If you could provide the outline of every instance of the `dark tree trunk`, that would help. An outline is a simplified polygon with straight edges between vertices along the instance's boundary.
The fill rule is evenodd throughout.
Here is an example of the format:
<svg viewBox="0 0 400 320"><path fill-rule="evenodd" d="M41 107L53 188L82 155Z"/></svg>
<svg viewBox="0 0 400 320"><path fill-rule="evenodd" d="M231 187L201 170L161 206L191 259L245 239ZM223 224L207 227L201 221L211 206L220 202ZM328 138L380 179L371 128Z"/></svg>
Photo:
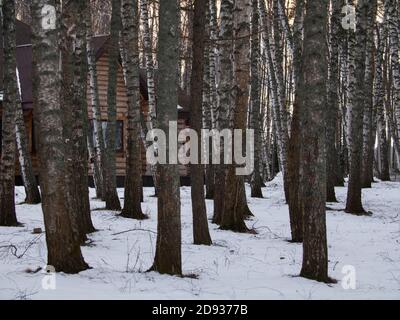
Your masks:
<svg viewBox="0 0 400 320"><path fill-rule="evenodd" d="M177 164L158 164L159 175L158 214L156 251L153 265L151 269L160 273L182 275L181 250L181 228L180 205L179 174ZM160 22L158 55L159 71L160 76L158 81L157 94L158 107L157 118L158 128L168 134L170 121L177 121L177 108L178 102L177 91L178 79L177 75L179 54L179 12L177 2L173 1L161 1L159 12ZM167 160L170 152L177 153L177 150L173 150L168 144L167 151Z"/></svg>
<svg viewBox="0 0 400 320"><path fill-rule="evenodd" d="M335 193L337 157L336 138L337 117L339 109L338 89L339 83L339 46L341 26L341 12L343 5L342 1L336 0L332 0L332 11L330 27L330 50L329 73L328 96L327 103L328 105L326 117L326 140L327 164L326 168L327 172L327 202L337 202Z"/></svg>
<svg viewBox="0 0 400 320"><path fill-rule="evenodd" d="M350 109L349 137L350 151L350 167L348 189L346 208L345 211L352 214L360 215L365 213L362 203L362 185L361 181L362 159L362 143L363 115L365 99L364 100L365 88L365 66L367 42L367 25L368 17L371 12L371 0L360 0L357 5L357 27L355 41L349 43L349 55L351 51L354 55L354 62L352 59L350 64L353 64L351 73L349 76L349 81Z"/></svg>
<svg viewBox="0 0 400 320"><path fill-rule="evenodd" d="M326 80L328 75L327 62L326 28L327 22L327 0L308 0L306 4L306 13L304 21L304 43L299 94L299 101L301 105L301 125L302 143L301 152L302 172L301 179L304 220L303 261L301 273L302 277L324 282L328 282L328 254L326 232L326 158L325 144L326 138L322 133L325 129L326 105Z"/></svg>
<svg viewBox="0 0 400 320"><path fill-rule="evenodd" d="M141 192L142 186L141 181L142 177L141 173L142 163L141 165L140 130L140 102L139 79L139 59L138 36L138 5L137 0L122 0L122 22L123 26L122 33L122 48L123 52L122 56L128 100L128 128L126 162L126 170L124 202L124 206L121 215L128 218L139 219L144 219L147 217L143 213L141 207Z"/></svg>
<svg viewBox="0 0 400 320"><path fill-rule="evenodd" d="M254 146L255 149L254 154L254 170L251 179L251 197L259 198L263 198L262 190L261 165L261 149L262 145L261 136L262 134L260 116L260 95L259 66L258 64L260 59L259 48L259 23L258 0L252 0L251 32L251 82L251 90L250 97L251 101L250 120L250 129L254 129L254 139L255 137Z"/></svg>
<svg viewBox="0 0 400 320"><path fill-rule="evenodd" d="M206 11L208 0L197 0L194 5L193 32L193 58L190 87L191 103L191 126L198 134L198 146L202 146L202 141L200 135L202 127L202 106L203 84L204 61L205 37ZM211 245L212 241L209 233L204 193L204 168L202 164L190 164L191 184L191 193L193 221L193 232L194 244Z"/></svg>
<svg viewBox="0 0 400 320"><path fill-rule="evenodd" d="M90 207L88 184L88 146L87 142L88 130L88 125L87 90L87 76L86 41L86 17L89 9L86 2L81 1L73 5L74 24L76 29L76 35L74 35L74 47L73 56L74 62L73 66L74 86L75 87L72 104L74 113L73 116L74 119L72 140L74 144L74 164L75 169L72 173L76 187L77 198L80 212L81 212L83 231L87 234L96 231L92 223Z"/></svg>
<svg viewBox="0 0 400 320"><path fill-rule="evenodd" d="M68 273L77 273L88 268L81 254L80 243L74 232L73 225L73 218L69 212L72 204L66 195L65 177L68 171L65 164L66 150L63 133L63 114L61 102L60 46L60 30L59 15L60 9L58 1L32 0L32 28L34 36L33 41L33 72L34 76L33 87L34 100L40 105L35 114L37 118L39 142L40 176L42 195L42 206L44 217L48 255L48 264L54 267L56 271ZM46 4L51 18L47 22L43 20L42 11Z"/></svg>
<svg viewBox="0 0 400 320"><path fill-rule="evenodd" d="M106 168L105 177L103 177L105 186L105 195L106 209L118 211L121 210L121 206L116 187L116 152L115 147L116 141L116 115L117 81L117 75L119 63L119 35L121 28L121 0L112 0L112 9L111 28L109 48L108 73L108 82L107 97L108 113L106 133Z"/></svg>
<svg viewBox="0 0 400 320"><path fill-rule="evenodd" d="M383 77L383 72L384 56L386 39L385 28L381 26L377 35L378 40L377 43L377 47L375 67L375 75L374 98L374 106L377 111L378 142L380 159L379 178L383 181L390 181L389 160L389 144L387 134L387 125L385 117L385 91Z"/></svg>
<svg viewBox="0 0 400 320"><path fill-rule="evenodd" d="M368 13L367 28L366 64L365 77L364 109L363 122L363 137L361 182L363 188L371 188L371 183L373 182L374 148L376 134L375 119L376 113L373 106L374 71L375 46L374 41L374 31L377 8L377 0L371 0L371 10L373 11Z"/></svg>
<svg viewBox="0 0 400 320"><path fill-rule="evenodd" d="M86 12L85 3L78 4L70 1L63 6L62 15L62 66L63 70L62 75L62 105L64 121L63 134L66 147L66 170L65 174L66 196L70 204L69 208L71 216L73 216L73 228L82 244L87 240L86 234L95 231L90 216L90 208L88 186L88 176L87 163L88 159L87 148L87 132L86 128L87 116L86 93L86 64L85 43L86 33L84 14Z"/></svg>
<svg viewBox="0 0 400 320"><path fill-rule="evenodd" d="M293 107L293 113L291 123L291 133L288 144L288 178L290 182L289 187L289 199L288 203L292 242L302 242L303 238L303 217L300 193L300 149L301 143L300 120L301 113L298 92L300 77L300 73L302 54L302 29L304 14L304 0L298 0L296 3L296 11L293 34L293 49L295 88L295 95Z"/></svg>
<svg viewBox="0 0 400 320"><path fill-rule="evenodd" d="M4 95L2 115L2 132L1 153L0 176L0 226L17 226L18 224L15 209L15 163L16 145L15 140L16 136L15 123L16 110L20 107L18 104L16 69L16 44L15 13L15 1L6 1L3 5L3 17L2 26L3 34L0 38L3 36L4 52L4 76L3 80L4 88ZM1 44L0 49L3 47Z"/></svg>
<svg viewBox="0 0 400 320"><path fill-rule="evenodd" d="M250 24L251 4L243 0L236 0L234 3L234 19L233 23L234 27L234 39L233 61L234 83L234 104L230 111L229 118L233 120L229 128L242 130L242 138L245 137L248 110L250 71L250 40L247 36L250 32ZM247 206L246 196L244 192L244 177L237 174L238 164L227 165L225 184L225 200L220 225L221 229L230 230L240 232L247 232L248 229L243 219L251 213ZM232 150L236 149L233 144ZM250 153L245 156L250 157Z"/></svg>
<svg viewBox="0 0 400 320"><path fill-rule="evenodd" d="M233 78L233 63L232 59L233 49L233 41L221 41L219 44L219 59L218 78L219 82L217 88L216 123L216 127L220 132L224 129L228 128L228 124L229 112L228 107L232 105L234 102L232 98ZM222 214L224 209L225 197L225 187L226 167L223 163L223 152L226 141L221 139L221 151L220 158L221 164L215 166L215 188L219 191L214 194L214 208L213 223L220 224L222 219ZM222 0L221 3L219 39L233 39L233 0Z"/></svg>

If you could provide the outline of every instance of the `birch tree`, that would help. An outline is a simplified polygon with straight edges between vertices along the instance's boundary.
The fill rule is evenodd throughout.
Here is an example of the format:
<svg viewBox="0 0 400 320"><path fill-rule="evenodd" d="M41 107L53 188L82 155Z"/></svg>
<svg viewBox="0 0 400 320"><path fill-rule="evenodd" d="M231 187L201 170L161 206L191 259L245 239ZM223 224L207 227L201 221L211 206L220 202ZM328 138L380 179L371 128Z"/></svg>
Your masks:
<svg viewBox="0 0 400 320"><path fill-rule="evenodd" d="M291 232L291 240L294 242L302 242L303 236L303 214L300 193L301 189L300 180L300 169L301 171L300 154L301 141L300 126L301 105L299 102L298 89L300 85L300 73L302 57L304 6L304 0L297 0L296 3L295 16L293 26L293 36L288 35L287 38L292 40L290 47L292 47L293 64L294 84L295 89L293 106L293 110L290 130L291 134L288 143L288 161L289 199L288 203Z"/></svg>
<svg viewBox="0 0 400 320"><path fill-rule="evenodd" d="M23 113L22 105L18 105L16 111L16 118L15 122L16 134L16 138L19 162L21 175L23 180L24 187L26 195L25 202L28 204L37 204L41 202L41 198L40 193L36 179L35 175L34 175L31 156L28 147L27 136ZM16 101L21 102L21 94L19 94L19 99Z"/></svg>
<svg viewBox="0 0 400 320"><path fill-rule="evenodd" d="M104 176L106 209L111 210L120 211L121 207L116 188L116 152L115 148L116 144L116 126L117 122L116 118L117 110L117 75L119 64L119 35L121 28L121 0L112 0L112 7L111 28L109 48L108 71L107 105L108 106L107 117L106 140L106 171Z"/></svg>
<svg viewBox="0 0 400 320"><path fill-rule="evenodd" d="M339 43L342 29L341 24L341 12L344 2L337 0L331 1L332 7L332 12L330 22L330 48L329 71L328 97L327 101L328 105L327 112L326 121L327 173L327 202L337 202L335 193L337 158L336 137L337 117L339 109L338 87L339 85Z"/></svg>
<svg viewBox="0 0 400 320"><path fill-rule="evenodd" d="M250 128L255 130L255 138L254 145L255 143L254 162L254 171L251 177L251 197L261 198L263 197L261 187L262 187L261 168L261 138L262 134L261 130L260 111L260 95L259 62L260 55L259 54L259 23L258 0L252 0L251 29L251 90L250 97L251 101L250 118Z"/></svg>
<svg viewBox="0 0 400 320"><path fill-rule="evenodd" d="M212 30L211 21L210 6L216 2L214 1L208 0L206 11L206 42L204 52L203 90L202 111L202 120L203 128L211 130L213 127L213 118L212 120L213 112L213 104L216 98L214 94L216 89L215 84L215 65L213 68L213 74L211 71L211 67L212 63L210 58L214 56L214 45L216 44L211 41L211 28ZM212 164L212 154L210 154L209 160L209 164L205 165L205 175L206 192L205 199L214 199L215 183L215 178L214 167Z"/></svg>
<svg viewBox="0 0 400 320"><path fill-rule="evenodd" d="M234 3L234 19L233 23L234 31L233 70L234 80L234 102L229 113L229 119L232 119L229 129L241 129L243 138L246 127L248 110L250 71L250 38L249 40L250 28L251 2L244 0L236 0ZM243 219L248 215L248 211L246 196L244 192L244 177L236 175L237 164L227 165L225 183L225 200L220 225L221 229L226 229L241 232L247 232L248 229ZM249 157L252 155L248 154L245 156Z"/></svg>
<svg viewBox="0 0 400 320"><path fill-rule="evenodd" d="M385 19L387 24L389 40L390 44L389 47L391 66L392 64L393 84L394 89L393 96L393 105L394 103L393 112L395 121L393 121L394 126L392 131L395 132L395 145L397 153L397 158L400 159L400 144L399 140L400 134L400 59L400 54L399 25L400 21L398 9L397 7L398 5L396 0L385 0ZM400 163L400 160L397 161Z"/></svg>
<svg viewBox="0 0 400 320"><path fill-rule="evenodd" d="M65 163L66 149L63 133L63 116L61 98L60 41L60 2L55 0L32 0L32 29L35 36L33 40L33 73L35 77L33 84L33 93L37 102L40 106L35 114L37 118L39 142L40 176L42 195L42 206L44 217L48 258L47 264L53 266L57 272L76 273L88 268L81 254L79 238L75 234L73 228L73 218L70 213L71 203L66 195L65 177L68 172Z"/></svg>
<svg viewBox="0 0 400 320"><path fill-rule="evenodd" d="M127 90L128 104L128 131L127 142L125 186L124 206L121 215L125 217L137 219L143 219L148 217L142 213L141 204L141 182L142 176L140 138L140 99L139 76L138 21L138 5L137 0L122 0L122 26L123 24L121 46L123 51L122 58Z"/></svg>
<svg viewBox="0 0 400 320"><path fill-rule="evenodd" d="M103 133L99 94L97 73L96 56L95 49L92 44L93 36L91 11L90 9L86 17L86 31L87 39L86 39L89 82L91 109L93 116L93 132L94 160L93 160L95 167L94 169L97 173L94 180L96 188L96 194L98 198L105 200L105 183L104 178L106 174L106 161L104 137ZM88 140L92 140L90 136Z"/></svg>
<svg viewBox="0 0 400 320"><path fill-rule="evenodd" d="M219 131L228 128L228 121L229 117L228 106L231 106L234 102L232 93L233 89L233 63L232 59L233 49L233 45L232 41L233 37L233 0L222 0L221 3L220 20L218 53L219 57L217 94L216 115L216 126ZM221 164L215 167L215 186L220 191L214 194L214 209L213 222L217 224L221 224L222 214L224 209L225 195L225 166ZM221 140L221 151L224 150L224 145L227 141ZM220 160L226 155L220 154Z"/></svg>
<svg viewBox="0 0 400 320"><path fill-rule="evenodd" d="M283 65L279 62L280 56L280 52L277 53L275 49L276 45L272 40L270 22L267 16L266 6L264 1L259 1L259 7L260 19L263 30L263 38L267 59L272 95L272 102L273 110L272 112L276 135L279 160L284 179L285 196L286 196L287 201L289 197L288 192L287 150L289 135L288 137L287 122L287 113L285 105L283 78L282 72L280 69ZM278 36L276 35L275 41L277 41Z"/></svg>
<svg viewBox="0 0 400 320"><path fill-rule="evenodd" d="M357 19L357 24L355 33L355 37L349 37L349 78L348 83L349 115L349 131L348 135L349 145L350 163L349 180L346 207L345 211L352 214L360 215L365 213L362 203L361 185L362 141L362 134L363 122L365 83L365 73L367 41L367 25L368 17L371 11L371 5L370 1L364 0L360 0L357 5L356 13Z"/></svg>
<svg viewBox="0 0 400 320"><path fill-rule="evenodd" d="M363 121L363 133L362 156L362 166L361 177L362 187L367 188L371 188L371 184L373 181L373 170L374 150L374 146L376 138L375 123L374 119L376 115L376 112L373 105L373 95L374 73L374 61L375 51L374 38L375 20L377 9L377 0L371 0L371 11L368 16L367 27L366 65L365 74L365 92L364 97L365 97Z"/></svg>
<svg viewBox="0 0 400 320"><path fill-rule="evenodd" d="M143 29L143 37L144 55L146 67L147 92L148 98L148 107L145 124L147 125L142 128L146 136L148 130L152 130L154 126L156 119L156 112L157 108L156 104L155 79L154 69L153 54L153 49L149 24L149 15L148 11L149 7L148 0L140 0L140 15L141 25ZM155 165L151 165L150 168L153 180L155 191L156 196L157 194L157 169Z"/></svg>
<svg viewBox="0 0 400 320"><path fill-rule="evenodd" d="M380 161L379 172L379 178L383 181L390 181L389 160L389 143L387 133L387 122L385 116L385 91L383 75L384 59L386 36L385 27L381 25L378 29L377 36L377 47L375 63L374 95L373 102L377 112L378 140Z"/></svg>

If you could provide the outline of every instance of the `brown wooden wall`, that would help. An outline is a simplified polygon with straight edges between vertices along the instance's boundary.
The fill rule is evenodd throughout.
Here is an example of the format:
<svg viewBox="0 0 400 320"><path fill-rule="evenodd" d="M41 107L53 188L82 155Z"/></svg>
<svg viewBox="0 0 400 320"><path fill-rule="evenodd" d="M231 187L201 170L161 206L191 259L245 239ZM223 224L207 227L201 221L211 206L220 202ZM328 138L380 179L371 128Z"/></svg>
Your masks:
<svg viewBox="0 0 400 320"><path fill-rule="evenodd" d="M117 78L117 121L123 121L123 150L117 152L116 157L116 174L121 177L125 176L126 165L125 161L127 137L127 101L126 88L124 82L122 68L123 67L119 66ZM108 75L108 54L104 53L97 61L98 85L102 120L107 120L107 97ZM33 110L24 110L24 116L28 137L29 149L31 153L34 172L38 176L38 160L34 144L33 133ZM145 149L142 147L142 165L143 175L151 176L150 167L146 163L146 156ZM88 109L88 114L90 121L93 117L91 108L90 89L88 85L87 95ZM189 169L187 166L179 165L179 171L181 176L187 176L189 173ZM178 121L178 131L187 127L186 119L181 117ZM142 112L147 113L147 102L141 95L141 104ZM17 162L16 171L16 175L19 176L19 165ZM89 175L92 175L92 170L89 165ZM0 120L1 118L1 106L0 108Z"/></svg>
<svg viewBox="0 0 400 320"><path fill-rule="evenodd" d="M116 159L117 176L125 176L126 163L125 162L125 157L127 138L127 99L126 88L124 83L122 67L119 65L117 79L117 121L123 121L123 151L117 152ZM107 97L108 75L108 54L104 53L97 61L98 87L101 111L102 120L107 120ZM145 149L142 148L143 152L142 153L143 175L151 175L150 168L146 163L146 156ZM179 171L181 176L184 176L188 175L188 166L179 165ZM146 100L141 95L141 104L142 112L146 114L148 108ZM88 87L87 97L89 109L88 115L90 120L93 118L92 112L90 106L90 88ZM178 131L186 127L186 123L185 119L178 119ZM89 174L92 174L91 170Z"/></svg>

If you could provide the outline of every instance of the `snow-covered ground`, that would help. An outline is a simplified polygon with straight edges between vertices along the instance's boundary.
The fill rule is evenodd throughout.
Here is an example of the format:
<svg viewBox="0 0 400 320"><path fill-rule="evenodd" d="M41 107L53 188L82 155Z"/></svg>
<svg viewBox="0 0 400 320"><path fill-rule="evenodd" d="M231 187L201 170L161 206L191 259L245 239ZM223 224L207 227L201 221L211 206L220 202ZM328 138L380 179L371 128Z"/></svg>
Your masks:
<svg viewBox="0 0 400 320"><path fill-rule="evenodd" d="M374 212L371 217L359 217L343 213L346 188L336 188L340 203L328 205L332 210L327 213L330 276L338 280L337 284L324 284L298 277L301 266L302 246L288 242L290 232L288 220L288 210L283 198L281 177L277 177L262 190L266 199L250 199L250 207L256 216L247 222L249 227L254 228L258 234L241 234L218 230L217 226L210 223L210 230L214 245L210 247L192 245L192 236L190 188L181 187L182 207L182 250L183 270L186 275L197 274L197 278L168 276L146 271L151 265L154 255L156 235L156 198L149 197L153 192L152 188L145 188L145 201L142 206L144 211L150 215L150 219L141 222L119 217L112 212L102 210L104 202L91 200L93 222L99 231L90 236L91 244L82 248L85 259L92 268L77 275L55 274L55 290L42 289L43 272L31 273L26 271L38 269L46 263L45 235L31 234L34 227L44 228L40 205L17 204L18 220L25 226L17 228L0 228L0 299L7 299L320 299L400 299L400 182L374 183L372 189L362 191L365 209ZM357 288L344 290L341 280L349 270L343 266L354 266ZM16 198L19 204L24 200L23 188L18 188ZM212 210L212 201L206 201L210 218ZM124 233L118 233L129 229L141 229ZM118 192L123 197L123 189Z"/></svg>

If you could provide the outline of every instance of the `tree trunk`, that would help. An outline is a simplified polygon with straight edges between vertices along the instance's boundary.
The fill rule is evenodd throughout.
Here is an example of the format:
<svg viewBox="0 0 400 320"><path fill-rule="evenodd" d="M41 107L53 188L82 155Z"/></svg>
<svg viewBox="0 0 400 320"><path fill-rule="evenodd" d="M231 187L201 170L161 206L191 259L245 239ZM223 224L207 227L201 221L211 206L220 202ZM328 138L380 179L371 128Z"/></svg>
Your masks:
<svg viewBox="0 0 400 320"><path fill-rule="evenodd" d="M87 56L89 76L89 85L91 97L91 106L93 117L93 132L95 164L98 168L96 177L95 175L96 193L97 197L103 200L105 199L105 186L104 178L106 174L105 170L106 170L105 146L102 125L101 113L99 97L98 82L97 77L96 54L92 45L92 30L91 15L89 10L86 20L87 24L87 38L86 42L87 48ZM89 137L90 141L93 137Z"/></svg>
<svg viewBox="0 0 400 320"><path fill-rule="evenodd" d="M304 16L304 0L298 0L296 3L296 11L293 32L293 64L295 84L295 96L293 106L293 111L291 125L291 131L288 148L288 178L290 182L289 187L289 199L288 203L289 209L289 214L291 230L291 242L302 242L303 238L303 217L300 193L301 189L300 182L300 149L301 143L300 120L301 113L298 92L299 85L302 54L302 42L303 35L302 28Z"/></svg>
<svg viewBox="0 0 400 320"><path fill-rule="evenodd" d="M107 106L108 105L106 136L106 170L104 180L105 178L105 193L106 209L117 211L121 210L121 206L116 187L116 152L115 147L116 141L116 115L117 81L117 75L119 63L119 35L121 28L121 0L112 0L112 9L111 28L109 48L108 73Z"/></svg>
<svg viewBox="0 0 400 320"><path fill-rule="evenodd" d="M215 110L216 94L215 53L215 44L214 40L216 34L215 17L215 1L208 0L208 9L206 15L206 31L206 35L207 39L206 46L204 53L204 65L203 88L203 128L211 130L215 128ZM212 163L212 155L210 151L209 164L205 165L206 185L206 199L213 199L215 190L215 169Z"/></svg>
<svg viewBox="0 0 400 320"><path fill-rule="evenodd" d="M332 11L330 27L330 50L329 73L328 95L327 104L328 104L326 120L326 132L327 172L327 202L337 202L335 193L336 177L337 156L336 139L337 118L339 107L338 91L339 81L339 56L338 52L341 33L341 12L343 5L342 1L336 0L332 0Z"/></svg>
<svg viewBox="0 0 400 320"><path fill-rule="evenodd" d="M396 124L393 129L395 133L396 131L397 140L396 144L399 145L400 135L400 56L399 25L400 21L398 8L396 7L398 1L394 0L385 0L385 18L387 25L389 34L390 44L389 48L390 50L390 60L392 65L393 83L394 90L393 91L393 112L395 121L393 122ZM398 147L397 149L398 163L400 163L400 151Z"/></svg>
<svg viewBox="0 0 400 320"><path fill-rule="evenodd" d="M347 200L345 212L352 214L361 215L365 213L362 203L361 181L362 145L362 135L363 121L365 85L365 66L367 43L367 22L371 7L370 1L364 0L360 0L357 5L357 28L355 37L349 37L349 82L348 86L349 100L349 134L348 138L349 142L350 166Z"/></svg>
<svg viewBox="0 0 400 320"><path fill-rule="evenodd" d="M374 128L374 120L373 95L374 73L374 58L375 54L374 35L375 20L377 8L377 0L372 0L371 8L372 12L368 14L367 31L367 45L365 79L365 91L364 95L365 101L364 105L363 126L362 164L361 181L363 188L371 188L371 184L373 181L373 160L374 146L376 135Z"/></svg>
<svg viewBox="0 0 400 320"><path fill-rule="evenodd" d="M375 69L374 102L374 107L376 108L377 112L378 140L380 161L379 178L383 181L390 181L389 160L389 146L387 134L387 123L385 117L385 92L383 78L383 63L385 48L386 36L385 27L380 27L377 36L378 40L377 43L377 47Z"/></svg>
<svg viewBox="0 0 400 320"><path fill-rule="evenodd" d="M122 35L122 49L124 52L122 56L128 100L128 132L127 141L125 186L124 205L121 215L128 218L138 219L142 219L146 218L141 209L141 190L142 186L141 182L142 176L141 171L142 163L141 165L140 130L140 101L139 78L139 59L138 36L138 23L137 19L138 15L138 5L137 0L122 0L122 22L123 26Z"/></svg>
<svg viewBox="0 0 400 320"><path fill-rule="evenodd" d="M39 142L40 176L42 195L42 206L44 217L48 255L48 264L54 267L57 272L77 273L88 268L82 256L79 244L79 240L74 233L73 226L73 218L70 214L71 203L66 195L65 177L68 171L65 164L66 150L63 133L63 113L61 103L61 89L60 58L61 54L59 46L60 40L60 30L59 15L60 9L58 1L32 0L32 28L34 36L33 41L33 73L35 77L33 84L33 91L36 103L40 104L40 108L36 108ZM48 20L43 18L42 14L45 4L50 16Z"/></svg>
<svg viewBox="0 0 400 320"><path fill-rule="evenodd" d="M151 130L154 126L156 120L157 112L157 108L155 88L154 71L151 35L149 26L148 5L148 0L140 0L140 17L143 30L143 38L144 54L146 65L147 92L148 96L148 108L146 120L146 124L147 128L143 128L147 135L147 130ZM150 168L153 180L155 191L155 195L158 195L157 169L156 165L151 165Z"/></svg>
<svg viewBox="0 0 400 320"><path fill-rule="evenodd" d="M62 71L62 106L64 118L64 124L63 133L66 146L66 174L65 178L66 194L71 204L69 207L71 214L74 218L73 224L74 230L83 244L87 239L86 234L95 231L90 216L90 208L88 186L88 174L87 163L88 159L87 148L87 132L86 128L87 118L86 89L86 67L85 40L86 36L85 31L85 20L84 18L86 10L85 3L78 4L70 1L63 6L62 15Z"/></svg>
<svg viewBox="0 0 400 320"><path fill-rule="evenodd" d="M17 146L19 158L20 170L23 181L25 191L26 195L25 202L28 204L37 204L41 202L41 198L36 178L33 172L32 162L28 147L27 140L26 129L23 114L22 106L18 104L16 112L16 136ZM19 98L17 101L21 101Z"/></svg>
<svg viewBox="0 0 400 320"><path fill-rule="evenodd" d="M234 81L234 103L232 109L228 118L233 119L232 124L228 127L232 130L237 129L242 130L242 139L245 135L248 109L250 74L250 40L246 35L250 34L250 24L251 4L243 0L236 0L234 3L234 22L233 20L234 34L233 67ZM240 232L247 232L248 229L244 221L249 212L244 191L244 177L236 174L237 164L232 164L227 166L225 182L225 200L220 225L221 229L230 230ZM252 155L248 154L245 156L249 157ZM234 150L235 146L231 149Z"/></svg>
<svg viewBox="0 0 400 320"><path fill-rule="evenodd" d="M203 84L204 63L205 37L206 12L208 0L197 0L194 4L193 33L193 59L190 86L191 105L191 128L197 132L198 136L197 146L202 146L202 141L200 134L202 127L202 106ZM207 216L204 193L204 173L202 164L190 164L191 186L192 211L193 217L193 230L194 244L207 245L211 245L212 241L209 233Z"/></svg>
<svg viewBox="0 0 400 320"><path fill-rule="evenodd" d="M259 2L260 21L263 29L264 30L263 37L267 59L272 95L272 102L273 108L272 112L276 135L278 153L280 165L283 175L284 181L285 197L288 202L289 197L288 186L287 155L288 139L289 139L287 127L287 115L286 108L284 104L285 99L284 95L283 76L281 71L277 70L281 65L279 62L280 53L279 52L279 47L277 52L275 47L271 41L270 33L270 23L268 19L264 0Z"/></svg>
<svg viewBox="0 0 400 320"><path fill-rule="evenodd" d="M1 151L0 174L0 226L17 226L18 224L15 209L15 159L16 147L15 138L16 140L15 126L16 110L21 107L18 105L16 65L16 56L15 1L6 1L3 5L3 19L2 23L4 51L4 79L3 77L4 92L2 116L2 132Z"/></svg>
<svg viewBox="0 0 400 320"><path fill-rule="evenodd" d="M259 198L263 198L262 190L261 165L261 152L262 134L260 116L260 95L259 72L259 62L260 58L259 49L259 23L258 4L258 0L252 0L251 34L251 78L250 82L251 84L251 92L250 97L251 101L250 118L250 129L256 130L254 135L255 139L254 144L255 149L254 156L254 170L251 179L251 197Z"/></svg>
<svg viewBox="0 0 400 320"><path fill-rule="evenodd" d="M326 41L327 9L327 0L308 0L306 4L306 13L304 21L304 46L299 93L299 100L301 104L301 123L302 145L301 150L302 172L301 178L304 221L303 262L300 276L323 282L329 282L328 271L328 254L326 232L326 145L326 137L322 133L325 128L326 106L326 81L328 74L327 48Z"/></svg>
<svg viewBox="0 0 400 320"><path fill-rule="evenodd" d="M151 269L160 273L182 275L181 250L181 228L180 205L179 174L177 164L158 164L159 175L158 213L157 236L156 251L153 265ZM179 14L177 2L173 1L161 1L159 12L160 21L158 59L160 76L158 82L158 107L157 118L158 128L168 134L170 121L177 121L177 110L178 98L177 93L178 77L177 77L179 45ZM178 152L172 148L166 146L167 158L172 151L175 155Z"/></svg>
<svg viewBox="0 0 400 320"><path fill-rule="evenodd" d="M233 39L233 0L222 0L221 2L219 39L220 39L218 54L219 54L218 83L217 87L216 122L216 127L220 132L224 129L228 128L228 121L229 115L228 106L232 106L233 100L232 93L233 85L232 81L233 77L233 63L232 59L233 49L233 45L232 41L228 40L223 41L223 39ZM215 166L215 186L218 190L214 196L214 208L213 223L220 224L221 222L225 199L225 166L223 163ZM223 161L223 152L226 141L221 139L220 149L221 148L220 160Z"/></svg>

